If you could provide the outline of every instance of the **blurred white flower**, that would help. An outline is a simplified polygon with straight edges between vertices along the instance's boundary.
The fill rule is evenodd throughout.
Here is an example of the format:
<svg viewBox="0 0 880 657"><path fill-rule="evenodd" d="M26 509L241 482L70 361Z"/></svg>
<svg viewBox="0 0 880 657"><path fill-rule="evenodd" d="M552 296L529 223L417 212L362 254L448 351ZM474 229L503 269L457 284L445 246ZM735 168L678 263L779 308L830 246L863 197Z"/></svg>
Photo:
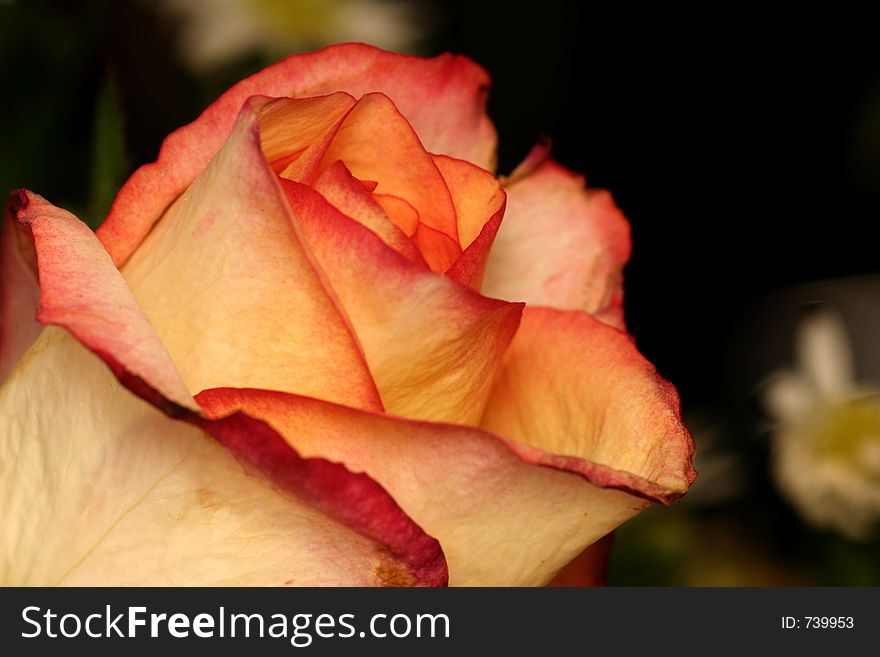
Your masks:
<svg viewBox="0 0 880 657"><path fill-rule="evenodd" d="M274 59L299 51L312 49L337 42L358 41L401 52L408 52L419 39L424 37L423 26L429 22L422 15L428 9L424 2L397 0L213 0L206 2L187 0L162 0L163 10L181 21L180 55L195 72L205 72L243 55L259 53Z"/></svg>
<svg viewBox="0 0 880 657"><path fill-rule="evenodd" d="M776 373L768 382L764 395L766 407L779 423L773 434L773 466L778 486L806 521L818 527L836 530L854 539L868 539L880 517L880 389L857 384L846 328L841 318L831 310L821 309L806 317L799 326L797 338L797 370Z"/></svg>

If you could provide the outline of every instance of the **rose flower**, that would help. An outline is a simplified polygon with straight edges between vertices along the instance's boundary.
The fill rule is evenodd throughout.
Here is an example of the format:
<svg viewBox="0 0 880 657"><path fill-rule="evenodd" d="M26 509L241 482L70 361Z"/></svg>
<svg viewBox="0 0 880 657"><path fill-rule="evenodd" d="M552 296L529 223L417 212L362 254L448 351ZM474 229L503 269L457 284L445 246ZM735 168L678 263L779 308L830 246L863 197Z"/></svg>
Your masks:
<svg viewBox="0 0 880 657"><path fill-rule="evenodd" d="M0 247L0 495L3 503L0 582L25 585L540 585L612 529L653 502L667 504L683 495L693 479L693 442L681 422L677 394L639 353L623 327L621 272L630 252L628 226L607 193L591 190L539 148L507 179L494 177L495 132L484 111L488 76L463 57L413 58L358 45L343 45L287 59L236 84L196 120L167 137L156 162L139 168L120 191L97 236L75 217L28 190L14 193L6 211Z"/></svg>

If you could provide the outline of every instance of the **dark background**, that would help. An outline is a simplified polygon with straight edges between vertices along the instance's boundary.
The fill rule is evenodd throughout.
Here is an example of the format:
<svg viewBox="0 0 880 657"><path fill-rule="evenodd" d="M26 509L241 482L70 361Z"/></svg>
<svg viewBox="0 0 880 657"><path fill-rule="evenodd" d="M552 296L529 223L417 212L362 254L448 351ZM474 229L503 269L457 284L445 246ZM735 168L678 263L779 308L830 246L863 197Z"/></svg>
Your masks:
<svg viewBox="0 0 880 657"><path fill-rule="evenodd" d="M490 108L501 135L501 170L511 168L539 133L553 138L557 159L586 174L589 184L610 189L632 224L634 249L626 284L628 322L641 347L692 404L712 401L725 392L718 374L725 366L723 345L735 323L753 301L770 290L798 282L876 271L880 260L870 227L880 216L880 15L829 9L791 12L740 5L703 14L657 2L654 9L622 10L619 3L536 2L534 12L512 12L499 19L496 8L464 3L451 15L443 43L480 61L495 78Z"/></svg>
<svg viewBox="0 0 880 657"><path fill-rule="evenodd" d="M880 583L877 545L857 545L803 526L776 494L767 471L767 446L754 396L761 375L791 360L790 340L780 340L778 332L791 326L767 313L768 301L793 285L876 272L880 268L873 228L880 216L880 10L833 7L792 11L742 4L699 10L662 6L631 8L620 3L541 0L530 3L440 2L418 4L423 37L409 49L422 55L455 50L481 63L494 77L489 109L500 136L499 171L509 172L540 136L551 137L558 161L587 175L588 185L609 188L633 226L634 253L626 272L626 320L642 351L680 390L686 413L711 418L723 446L736 454L746 475L736 494L718 503L650 514L620 531L611 580L620 583ZM119 184L134 166L153 160L164 135L192 119L223 89L272 60L266 53L248 52L211 72L195 74L180 63L177 23L150 3L84 1L0 3L0 78L4 100L0 112L0 188L27 186L97 225Z"/></svg>

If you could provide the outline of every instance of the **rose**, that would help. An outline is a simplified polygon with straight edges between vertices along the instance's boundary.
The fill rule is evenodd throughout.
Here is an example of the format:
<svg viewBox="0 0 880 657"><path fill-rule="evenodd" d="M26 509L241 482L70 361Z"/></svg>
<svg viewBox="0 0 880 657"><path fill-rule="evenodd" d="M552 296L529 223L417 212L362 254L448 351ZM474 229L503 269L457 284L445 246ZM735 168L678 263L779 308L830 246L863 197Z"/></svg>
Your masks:
<svg viewBox="0 0 880 657"><path fill-rule="evenodd" d="M29 191L13 194L2 235L0 366L0 494L4 500L2 582L21 584L445 584L481 584L543 584L579 552L654 501L667 503L681 496L693 479L691 438L680 422L677 394L640 355L623 329L620 272L630 252L627 225L607 194L583 189L583 182L537 149L501 186L492 174L495 133L484 113L487 74L463 57L411 58L353 44L289 58L235 85L192 123L167 137L157 161L139 169L121 190L97 238L76 218Z"/></svg>

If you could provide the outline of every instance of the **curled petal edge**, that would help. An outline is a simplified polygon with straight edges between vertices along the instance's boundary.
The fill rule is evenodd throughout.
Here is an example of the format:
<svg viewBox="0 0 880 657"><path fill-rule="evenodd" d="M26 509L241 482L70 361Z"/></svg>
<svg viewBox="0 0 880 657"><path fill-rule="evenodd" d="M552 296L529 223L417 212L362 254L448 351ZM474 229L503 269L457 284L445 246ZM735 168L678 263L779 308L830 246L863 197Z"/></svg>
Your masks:
<svg viewBox="0 0 880 657"><path fill-rule="evenodd" d="M403 507L444 543L452 585L538 585L546 583L569 559L653 502L668 504L682 493L577 457L554 459L553 455L522 449L519 444L482 429L443 422L408 419L376 411L356 409L295 394L252 389L216 388L200 392L196 397L208 415L220 417L241 410L268 422L304 454L342 460L355 470L367 472L395 495ZM511 552L510 542L533 541L529 546ZM499 542L497 531L508 531ZM445 473L446 467L455 467L455 473Z"/></svg>
<svg viewBox="0 0 880 657"><path fill-rule="evenodd" d="M240 412L217 418L207 418L185 398L173 400L129 367L127 352L113 348L114 342L108 339L109 351L101 342L101 330L118 330L96 317L80 290L76 275L92 277L112 286L111 294L129 304L126 310L130 317L140 317L142 323L135 329L141 334L152 334L152 329L106 252L90 230L71 214L56 208L37 195L21 190L16 192L15 219L25 229L30 229L37 256L38 270L42 293L38 317L40 324L60 326L104 361L123 386L170 417L199 427L227 448L240 460L252 465L280 489L318 508L328 516L387 548L391 556L406 568L407 574L386 574L385 585L445 586L449 580L446 560L438 541L425 533L399 506L388 492L366 474L352 472L342 464L319 458L304 458L265 422ZM70 240L76 240L90 259L87 263L81 257L60 272L53 268L52 255L64 250ZM158 369L176 374L166 352L157 356ZM83 264L90 265L90 270L76 270Z"/></svg>
<svg viewBox="0 0 880 657"><path fill-rule="evenodd" d="M638 351L631 335L585 312L528 307L496 380L480 425L489 431L512 439L508 445L525 461L578 474L604 488L613 488L666 506L681 498L698 475L692 466L696 444L682 421L679 394ZM571 361L580 362L581 368L567 367ZM549 422L534 421L535 417L551 418ZM592 391L586 399L582 391ZM592 429L592 436L581 434Z"/></svg>
<svg viewBox="0 0 880 657"><path fill-rule="evenodd" d="M6 380L22 356L33 343L41 328L35 319L39 296L39 287L36 280L36 263L32 243L27 239L21 239L14 217L22 203L27 203L27 197L19 189L12 193L0 220L0 386Z"/></svg>

